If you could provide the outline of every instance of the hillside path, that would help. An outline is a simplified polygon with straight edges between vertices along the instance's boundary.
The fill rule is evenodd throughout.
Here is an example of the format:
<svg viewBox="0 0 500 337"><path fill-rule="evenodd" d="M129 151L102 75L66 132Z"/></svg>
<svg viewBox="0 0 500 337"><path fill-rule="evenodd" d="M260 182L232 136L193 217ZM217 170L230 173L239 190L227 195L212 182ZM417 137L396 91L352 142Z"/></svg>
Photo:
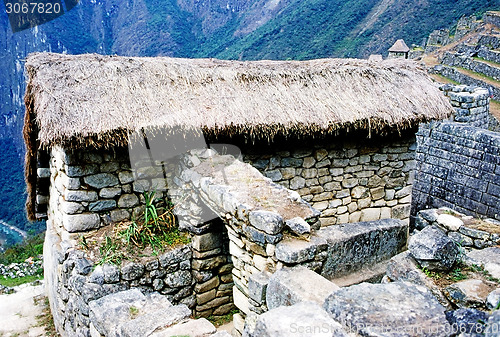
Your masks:
<svg viewBox="0 0 500 337"><path fill-rule="evenodd" d="M45 328L38 326L37 316L41 315L44 303L35 304L35 299L45 296L44 284L33 286L26 284L16 287L17 292L12 294L6 294L0 295L0 336L5 337L11 337L15 336L24 337L34 337L45 336Z"/></svg>

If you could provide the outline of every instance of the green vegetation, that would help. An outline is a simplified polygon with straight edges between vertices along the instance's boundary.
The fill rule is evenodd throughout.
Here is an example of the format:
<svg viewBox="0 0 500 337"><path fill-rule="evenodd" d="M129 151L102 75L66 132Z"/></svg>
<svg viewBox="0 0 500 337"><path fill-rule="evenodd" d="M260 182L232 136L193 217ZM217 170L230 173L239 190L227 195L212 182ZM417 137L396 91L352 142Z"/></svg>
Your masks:
<svg viewBox="0 0 500 337"><path fill-rule="evenodd" d="M30 237L21 243L12 246L7 249L2 253L0 253L0 264L7 265L13 263L20 263L31 257L37 258L36 257L43 254L43 250L44 234L42 233L35 236Z"/></svg>
<svg viewBox="0 0 500 337"><path fill-rule="evenodd" d="M456 264L454 268L447 272L437 271L431 271L424 267L420 268L427 276L435 280L446 280L453 283L467 279L473 277L475 273L481 274L486 280L498 283L500 284L500 280L493 277L482 266L474 265L469 266L461 262Z"/></svg>
<svg viewBox="0 0 500 337"><path fill-rule="evenodd" d="M34 282L34 281L43 279L43 271L41 268L40 271L35 275L31 276L27 276L16 278L0 278L0 285L2 285L8 287L14 287L22 284Z"/></svg>
<svg viewBox="0 0 500 337"><path fill-rule="evenodd" d="M123 260L133 258L133 255L144 256L144 252L150 249L153 256L158 255L164 248L189 243L190 239L187 235L179 231L177 222L173 212L173 206L169 200L166 201L155 198L155 192L144 192L145 208L141 218L120 224L116 225L116 230L110 235L106 234L100 242L89 236L80 236L79 243L80 247L85 250L93 249L93 247L97 245L99 256L98 265L109 263L119 265ZM160 207L155 206L163 203L165 206Z"/></svg>
<svg viewBox="0 0 500 337"><path fill-rule="evenodd" d="M209 321L216 327L218 327L228 323L232 321L233 319L234 314L239 313L239 310L236 309L232 309L228 314L220 316L210 316L206 319Z"/></svg>

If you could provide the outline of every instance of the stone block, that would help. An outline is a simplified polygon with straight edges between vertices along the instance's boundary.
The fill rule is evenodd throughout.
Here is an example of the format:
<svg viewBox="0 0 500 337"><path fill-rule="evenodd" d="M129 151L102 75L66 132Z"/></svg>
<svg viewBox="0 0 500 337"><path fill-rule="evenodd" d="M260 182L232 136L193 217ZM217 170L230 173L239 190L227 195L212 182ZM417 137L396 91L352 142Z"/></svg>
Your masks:
<svg viewBox="0 0 500 337"><path fill-rule="evenodd" d="M310 225L302 218L298 217L291 219L285 221L285 225L294 233L298 235L302 235L308 233L312 232L311 231Z"/></svg>
<svg viewBox="0 0 500 337"><path fill-rule="evenodd" d="M247 296L239 289L235 286L233 286L233 297L234 305L241 311L245 314L247 315L250 313L249 304L249 300Z"/></svg>
<svg viewBox="0 0 500 337"><path fill-rule="evenodd" d="M409 251L405 251L391 258L387 265L386 272L386 276L388 276L391 281L404 281L427 287L444 307L451 309L450 303L448 301L442 293L440 288L435 285L434 281L421 270L416 260L410 255Z"/></svg>
<svg viewBox="0 0 500 337"><path fill-rule="evenodd" d="M452 215L448 214L439 214L436 220L437 223L447 230L452 231L458 231L463 224L463 221L456 217Z"/></svg>
<svg viewBox="0 0 500 337"><path fill-rule="evenodd" d="M494 282L488 282L476 279L470 279L455 283L445 288L443 292L448 299L457 306L461 308L468 307L481 307L485 305L487 297L497 286Z"/></svg>
<svg viewBox="0 0 500 337"><path fill-rule="evenodd" d="M339 287L318 274L302 266L297 267L281 269L271 275L267 286L266 295L266 302L267 306L270 310L282 306L289 306L301 302L315 302L321 306L328 295L339 289ZM313 290L311 287L313 284Z"/></svg>
<svg viewBox="0 0 500 337"><path fill-rule="evenodd" d="M63 225L66 230L71 233L76 232L86 231L100 227L100 219L98 215L89 213L83 213L85 214L68 215L70 214L63 215Z"/></svg>
<svg viewBox="0 0 500 337"><path fill-rule="evenodd" d="M98 165L94 164L87 164L89 165L79 166L71 166L65 165L65 170L66 174L70 177L80 177L97 173L99 168Z"/></svg>
<svg viewBox="0 0 500 337"><path fill-rule="evenodd" d="M321 274L328 279L332 279L343 276L362 269L366 266L370 266L382 261L390 259L393 256L405 250L408 236L408 224L402 221L393 219L386 219L376 221L344 224L326 227L316 232L316 235L326 240L328 244L327 257L322 269Z"/></svg>
<svg viewBox="0 0 500 337"><path fill-rule="evenodd" d="M218 276L216 276L205 282L196 284L194 290L198 293L202 293L210 290L215 288L219 285L220 281Z"/></svg>
<svg viewBox="0 0 500 337"><path fill-rule="evenodd" d="M323 336L348 337L349 335L342 327L339 323L332 319L318 304L312 303L299 303L292 306L275 308L258 316L254 329L248 330L245 326L245 337L287 337L291 336L304 337L316 337Z"/></svg>
<svg viewBox="0 0 500 337"><path fill-rule="evenodd" d="M107 188L104 188L100 190L99 195L100 197L110 199L114 198L122 193L122 191L121 187L111 187Z"/></svg>
<svg viewBox="0 0 500 337"><path fill-rule="evenodd" d="M248 285L249 297L256 302L260 304L265 303L265 297L266 291L270 276L269 272L263 272L256 274L252 274L249 278Z"/></svg>
<svg viewBox="0 0 500 337"><path fill-rule="evenodd" d="M410 238L409 245L408 247L411 254L418 262L422 267L426 267L430 270L448 270L453 266L459 255L459 250L457 244L447 236L442 230L435 226L427 226L421 231Z"/></svg>
<svg viewBox="0 0 500 337"><path fill-rule="evenodd" d="M128 281L135 280L141 277L144 273L144 267L142 264L136 263L129 263L122 268L121 273L123 279Z"/></svg>
<svg viewBox="0 0 500 337"><path fill-rule="evenodd" d="M139 203L139 198L134 194L125 194L121 195L118 201L118 207L123 208L131 208L138 205Z"/></svg>
<svg viewBox="0 0 500 337"><path fill-rule="evenodd" d="M116 201L114 200L100 200L89 204L89 211L93 212L97 212L108 211L113 209L116 208Z"/></svg>
<svg viewBox="0 0 500 337"><path fill-rule="evenodd" d="M360 221L372 221L379 220L380 218L381 213L381 209L379 208L364 208L366 209L361 209L361 212Z"/></svg>
<svg viewBox="0 0 500 337"><path fill-rule="evenodd" d="M114 175L110 173L98 173L100 174L96 174L84 177L84 182L90 186L99 189L106 187L117 185L119 182L118 178Z"/></svg>
<svg viewBox="0 0 500 337"><path fill-rule="evenodd" d="M200 252L209 251L221 247L222 243L221 233L207 233L200 235L194 235L192 238L192 247L196 250Z"/></svg>
<svg viewBox="0 0 500 337"><path fill-rule="evenodd" d="M121 184L126 184L130 183L134 181L134 179L133 175L131 171L120 171L118 174L119 180Z"/></svg>
<svg viewBox="0 0 500 337"><path fill-rule="evenodd" d="M283 229L284 224L283 219L280 215L274 212L264 211L253 211L249 213L249 221L252 226L269 234L274 235L280 233Z"/></svg>
<svg viewBox="0 0 500 337"><path fill-rule="evenodd" d="M157 331L149 335L149 337L160 337L183 336L197 337L212 336L217 332L217 330L214 325L204 318L194 320L190 319L190 320L176 324L163 330Z"/></svg>
<svg viewBox="0 0 500 337"><path fill-rule="evenodd" d="M64 193L64 197L65 201L74 202L92 202L97 200L98 198L97 192L93 191L79 190L65 190Z"/></svg>
<svg viewBox="0 0 500 337"><path fill-rule="evenodd" d="M61 211L67 214L77 214L82 212L86 209L85 208L82 204L75 202L71 202L63 201L60 203L60 207Z"/></svg>
<svg viewBox="0 0 500 337"><path fill-rule="evenodd" d="M445 309L434 297L427 288L404 282L393 282L385 284L375 284L363 283L343 288L330 295L326 300L323 307L335 321L344 322L356 330L359 335L368 336L400 336L404 335L408 336L437 337L446 335L445 331L450 331L451 327L448 322L444 313ZM379 334L378 331L387 331L391 329L388 333Z"/></svg>
<svg viewBox="0 0 500 337"><path fill-rule="evenodd" d="M275 255L278 260L285 263L294 264L312 260L319 253L327 249L327 241L325 238L321 237L314 233L308 241L292 238L287 238L276 245Z"/></svg>

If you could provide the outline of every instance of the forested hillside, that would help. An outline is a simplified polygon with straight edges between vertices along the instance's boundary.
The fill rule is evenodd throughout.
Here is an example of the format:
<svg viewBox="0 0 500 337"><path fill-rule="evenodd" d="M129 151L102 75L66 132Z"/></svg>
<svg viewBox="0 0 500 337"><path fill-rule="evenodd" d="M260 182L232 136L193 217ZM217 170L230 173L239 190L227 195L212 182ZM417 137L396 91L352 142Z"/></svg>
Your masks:
<svg viewBox="0 0 500 337"><path fill-rule="evenodd" d="M1 155L0 168L2 172L0 218L20 227L25 227L21 157L23 150L21 132L24 110L22 97L25 88L24 59L28 53L38 51L64 52L73 54L94 53L139 56L212 57L228 59L307 59L329 57L366 57L372 53L384 53L396 39L403 38L408 44L419 43L434 29L449 28L462 15L478 14L491 9L500 9L500 2L496 0L254 0L217 0L205 1L183 0L80 0L79 4L66 14L46 24L18 33L12 33L3 5L0 4L0 138L9 140L0 144Z"/></svg>

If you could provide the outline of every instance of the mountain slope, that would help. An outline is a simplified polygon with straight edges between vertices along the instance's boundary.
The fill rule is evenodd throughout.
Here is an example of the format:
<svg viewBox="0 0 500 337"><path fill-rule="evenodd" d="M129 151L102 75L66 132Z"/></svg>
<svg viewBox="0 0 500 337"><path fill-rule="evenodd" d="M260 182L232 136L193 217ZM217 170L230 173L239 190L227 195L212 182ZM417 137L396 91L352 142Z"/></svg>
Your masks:
<svg viewBox="0 0 500 337"><path fill-rule="evenodd" d="M366 57L373 53L385 53L396 39L403 38L409 44L419 44L432 30L451 26L460 16L483 12L488 9L500 8L498 0L394 0L388 3L384 0L360 0L352 1L330 0L310 0L297 3L293 8L289 7L280 12L278 16L248 35L241 38L233 36L231 43L210 41L195 55L199 56L205 53L218 58L241 59L261 59L265 58L276 59L307 59L325 57Z"/></svg>

